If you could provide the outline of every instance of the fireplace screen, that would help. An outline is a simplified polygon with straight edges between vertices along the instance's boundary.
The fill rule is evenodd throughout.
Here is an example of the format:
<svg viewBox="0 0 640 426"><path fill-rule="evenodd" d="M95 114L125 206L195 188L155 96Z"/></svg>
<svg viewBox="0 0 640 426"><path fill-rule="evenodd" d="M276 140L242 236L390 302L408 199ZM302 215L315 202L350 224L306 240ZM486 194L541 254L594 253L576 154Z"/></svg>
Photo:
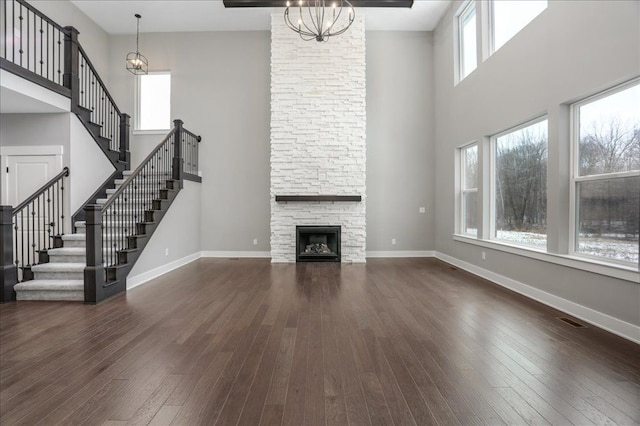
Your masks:
<svg viewBox="0 0 640 426"><path fill-rule="evenodd" d="M341 226L296 226L296 262L341 262Z"/></svg>

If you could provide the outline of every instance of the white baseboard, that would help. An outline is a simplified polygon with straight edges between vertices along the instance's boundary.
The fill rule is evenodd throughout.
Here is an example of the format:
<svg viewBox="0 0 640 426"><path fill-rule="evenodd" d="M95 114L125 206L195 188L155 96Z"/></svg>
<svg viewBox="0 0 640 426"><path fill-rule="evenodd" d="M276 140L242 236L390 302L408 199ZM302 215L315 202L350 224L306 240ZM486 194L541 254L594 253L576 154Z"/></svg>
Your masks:
<svg viewBox="0 0 640 426"><path fill-rule="evenodd" d="M171 271L194 261L201 257L201 252L198 252L169 263L132 277L127 277L127 291L143 284L153 279L161 276Z"/></svg>
<svg viewBox="0 0 640 426"><path fill-rule="evenodd" d="M366 258L407 258L430 257L435 257L435 251L431 250L425 251L366 251Z"/></svg>
<svg viewBox="0 0 640 426"><path fill-rule="evenodd" d="M208 258L271 258L271 255L269 251L203 251L201 253L201 257Z"/></svg>
<svg viewBox="0 0 640 426"><path fill-rule="evenodd" d="M569 314L586 322L629 340L634 342L640 344L640 327L595 310L546 292L518 281L509 278L445 254L439 252L435 252L435 257L445 262L511 290L544 304Z"/></svg>

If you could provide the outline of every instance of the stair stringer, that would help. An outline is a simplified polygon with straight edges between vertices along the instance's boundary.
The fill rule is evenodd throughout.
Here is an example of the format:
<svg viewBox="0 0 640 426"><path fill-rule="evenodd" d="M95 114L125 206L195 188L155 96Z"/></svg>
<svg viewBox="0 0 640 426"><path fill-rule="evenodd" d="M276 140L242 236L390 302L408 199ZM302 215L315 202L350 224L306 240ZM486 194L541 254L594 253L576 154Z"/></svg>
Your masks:
<svg viewBox="0 0 640 426"><path fill-rule="evenodd" d="M103 285L103 294L105 299L115 295L126 290L126 278L152 237L163 218L175 200L181 189L181 185L176 181L167 181L166 199L158 199L153 202L158 204L161 208L153 211L153 222L141 223L144 227L145 233L132 237L136 245L122 252L126 252L126 262L115 267L110 267L106 268L107 281ZM174 188L167 188L172 185Z"/></svg>
<svg viewBox="0 0 640 426"><path fill-rule="evenodd" d="M122 160L120 151L115 151L108 148L110 140L101 136L99 130L101 126L91 121L91 112L92 111L80 106L72 107L72 112L76 114L80 121L102 151L117 170L121 172L129 169L130 162L128 158Z"/></svg>

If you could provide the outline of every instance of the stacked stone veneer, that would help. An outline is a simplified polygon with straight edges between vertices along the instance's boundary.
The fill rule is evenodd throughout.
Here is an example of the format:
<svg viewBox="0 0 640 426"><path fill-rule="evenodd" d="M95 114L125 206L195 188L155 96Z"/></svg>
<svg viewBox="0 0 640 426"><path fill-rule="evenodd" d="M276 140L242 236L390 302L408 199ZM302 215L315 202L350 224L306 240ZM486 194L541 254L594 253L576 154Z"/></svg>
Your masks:
<svg viewBox="0 0 640 426"><path fill-rule="evenodd" d="M304 41L285 25L282 12L273 12L272 18L271 63L271 256L273 262L295 262L295 225L340 225L342 229L342 262L364 262L366 245L366 113L365 42L364 17L356 15L356 20L344 34L330 38L328 42ZM301 202L275 203L275 195L362 195L362 202Z"/></svg>

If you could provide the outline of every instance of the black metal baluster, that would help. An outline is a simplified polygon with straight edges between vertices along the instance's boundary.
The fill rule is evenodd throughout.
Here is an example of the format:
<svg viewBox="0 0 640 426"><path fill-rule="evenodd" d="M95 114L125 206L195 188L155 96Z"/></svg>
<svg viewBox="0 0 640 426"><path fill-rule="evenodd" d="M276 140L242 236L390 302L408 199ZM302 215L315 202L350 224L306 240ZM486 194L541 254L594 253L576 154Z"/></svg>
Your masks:
<svg viewBox="0 0 640 426"><path fill-rule="evenodd" d="M20 51L19 49L20 57L20 66L24 65L23 64L22 56L23 50L23 35L22 20L23 22L22 13L22 4L20 4L19 20L20 22Z"/></svg>
<svg viewBox="0 0 640 426"><path fill-rule="evenodd" d="M24 242L25 236L24 215L24 209L21 213L21 255L22 253L21 262L23 269L25 265L25 240Z"/></svg>
<svg viewBox="0 0 640 426"><path fill-rule="evenodd" d="M64 188L65 190L64 184L64 180L62 179L60 180L61 184L61 197L62 215L60 216L61 226L61 234L59 235L64 235L65 233L65 225L64 221L65 217L64 212Z"/></svg>
<svg viewBox="0 0 640 426"><path fill-rule="evenodd" d="M47 188L47 213L48 211L47 218L47 248L50 248L52 243L52 215L51 192L51 188Z"/></svg>
<svg viewBox="0 0 640 426"><path fill-rule="evenodd" d="M20 227L19 229L18 223L17 216L13 216L12 218L13 222L14 240L14 263L19 274L20 272L19 265L19 261L20 257L19 256L18 241L19 235L18 230L22 231ZM22 280L17 280L20 281Z"/></svg>
<svg viewBox="0 0 640 426"><path fill-rule="evenodd" d="M7 35L7 3L8 2L4 1L2 2L3 8L4 28L4 44L3 57L6 58L8 57L8 53L7 50L8 46Z"/></svg>
<svg viewBox="0 0 640 426"><path fill-rule="evenodd" d="M46 58L47 67L46 70L47 70L46 75L47 79L49 79L50 72L50 49L53 45L51 43L49 31L50 26L47 22L46 29L47 48L46 53L47 51Z"/></svg>

